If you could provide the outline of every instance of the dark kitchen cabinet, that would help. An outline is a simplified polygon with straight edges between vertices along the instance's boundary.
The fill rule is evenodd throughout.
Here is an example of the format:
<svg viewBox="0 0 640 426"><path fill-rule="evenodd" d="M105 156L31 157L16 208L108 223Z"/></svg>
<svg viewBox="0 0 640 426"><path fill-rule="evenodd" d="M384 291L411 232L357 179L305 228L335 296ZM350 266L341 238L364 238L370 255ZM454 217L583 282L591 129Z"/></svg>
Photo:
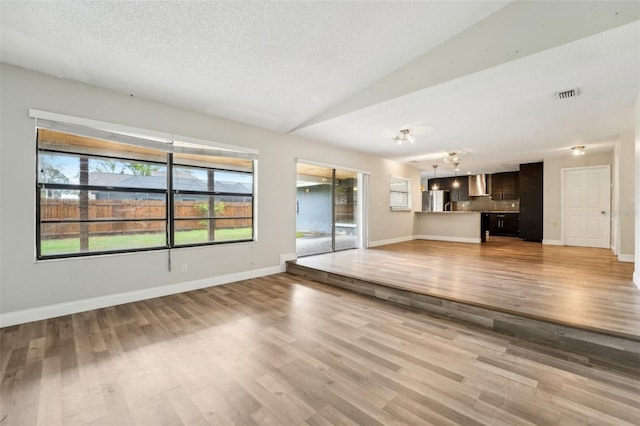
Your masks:
<svg viewBox="0 0 640 426"><path fill-rule="evenodd" d="M519 232L519 217L518 213L489 213L489 231L490 235L501 236L518 236Z"/></svg>
<svg viewBox="0 0 640 426"><path fill-rule="evenodd" d="M435 178L428 179L428 190L432 190L434 184L438 184L438 189L450 191L450 201L465 201L469 200L469 184L468 177L465 176L461 177ZM454 183L457 179L459 186L455 188Z"/></svg>
<svg viewBox="0 0 640 426"><path fill-rule="evenodd" d="M516 200L519 196L519 172L506 172L502 173L491 174L491 200Z"/></svg>
<svg viewBox="0 0 640 426"><path fill-rule="evenodd" d="M535 163L521 164L519 176L520 198L520 238L526 241L542 241L543 235L543 162Z"/></svg>
<svg viewBox="0 0 640 426"><path fill-rule="evenodd" d="M440 190L449 190L449 182L448 178L430 178L432 179L428 179L428 186L427 190L439 189ZM437 185L437 188L434 188L434 185Z"/></svg>
<svg viewBox="0 0 640 426"><path fill-rule="evenodd" d="M486 242L487 235L488 235L490 231L489 232L490 218L489 220L490 214L486 212L481 213L481 242Z"/></svg>
<svg viewBox="0 0 640 426"><path fill-rule="evenodd" d="M450 197L451 201L465 201L469 200L469 181L468 177L465 176L461 177L457 177L449 178L450 184ZM456 188L454 185L455 180L458 182L458 186Z"/></svg>

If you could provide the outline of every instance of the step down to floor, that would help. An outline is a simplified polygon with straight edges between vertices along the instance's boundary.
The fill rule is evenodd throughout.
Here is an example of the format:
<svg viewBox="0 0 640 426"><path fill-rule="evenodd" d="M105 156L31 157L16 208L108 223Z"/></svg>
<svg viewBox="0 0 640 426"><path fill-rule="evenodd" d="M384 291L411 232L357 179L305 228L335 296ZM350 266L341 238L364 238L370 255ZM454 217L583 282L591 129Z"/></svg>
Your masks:
<svg viewBox="0 0 640 426"><path fill-rule="evenodd" d="M587 329L583 329L547 321L513 312L508 312L497 307L482 306L469 302L454 301L440 297L398 289L387 285L300 265L293 261L288 261L285 268L288 273L306 278L318 282L338 287L424 311L487 327L500 332L574 352L587 356L592 363L606 367L634 371L640 368L640 340Z"/></svg>

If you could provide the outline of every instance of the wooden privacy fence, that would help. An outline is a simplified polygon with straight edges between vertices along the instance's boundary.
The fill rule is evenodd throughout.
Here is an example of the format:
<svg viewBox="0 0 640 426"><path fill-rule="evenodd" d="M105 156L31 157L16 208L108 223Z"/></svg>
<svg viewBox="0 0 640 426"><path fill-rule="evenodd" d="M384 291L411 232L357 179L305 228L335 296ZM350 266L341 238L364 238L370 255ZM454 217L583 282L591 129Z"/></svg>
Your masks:
<svg viewBox="0 0 640 426"><path fill-rule="evenodd" d="M150 232L165 232L165 220L156 221L152 219L164 219L166 215L166 209L164 201L151 200L88 200L88 219L108 222L94 222L88 224L88 234L95 235L124 234ZM41 226L41 238L65 238L79 235L81 226L79 223L46 223L49 221L81 219L81 208L78 200L46 199L41 201L40 208ZM176 230L184 231L205 229L209 227L207 204L193 201L176 201L175 206L175 224ZM252 217L252 203L223 202L224 207L220 208L212 225L216 229L241 228L252 226L252 219L238 219L238 217ZM117 220L135 220L123 222L109 222L108 219ZM201 218L201 220L189 220L193 218Z"/></svg>

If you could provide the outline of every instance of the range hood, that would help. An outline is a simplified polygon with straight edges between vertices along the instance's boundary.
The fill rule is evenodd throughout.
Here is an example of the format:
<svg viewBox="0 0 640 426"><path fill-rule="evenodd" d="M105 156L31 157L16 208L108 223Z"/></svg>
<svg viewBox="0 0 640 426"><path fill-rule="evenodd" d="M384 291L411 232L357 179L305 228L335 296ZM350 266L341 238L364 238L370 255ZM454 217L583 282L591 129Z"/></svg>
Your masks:
<svg viewBox="0 0 640 426"><path fill-rule="evenodd" d="M485 174L480 174L476 175L469 175L469 196L485 196L489 195L487 189L487 183Z"/></svg>

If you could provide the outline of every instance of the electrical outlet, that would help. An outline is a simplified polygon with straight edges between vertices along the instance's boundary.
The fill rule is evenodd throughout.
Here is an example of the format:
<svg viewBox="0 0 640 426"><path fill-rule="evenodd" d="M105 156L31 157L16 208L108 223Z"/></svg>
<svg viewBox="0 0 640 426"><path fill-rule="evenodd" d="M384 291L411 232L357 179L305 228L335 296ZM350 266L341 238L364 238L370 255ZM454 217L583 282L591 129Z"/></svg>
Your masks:
<svg viewBox="0 0 640 426"><path fill-rule="evenodd" d="M184 273L188 272L188 264L182 264L181 267L181 271Z"/></svg>

